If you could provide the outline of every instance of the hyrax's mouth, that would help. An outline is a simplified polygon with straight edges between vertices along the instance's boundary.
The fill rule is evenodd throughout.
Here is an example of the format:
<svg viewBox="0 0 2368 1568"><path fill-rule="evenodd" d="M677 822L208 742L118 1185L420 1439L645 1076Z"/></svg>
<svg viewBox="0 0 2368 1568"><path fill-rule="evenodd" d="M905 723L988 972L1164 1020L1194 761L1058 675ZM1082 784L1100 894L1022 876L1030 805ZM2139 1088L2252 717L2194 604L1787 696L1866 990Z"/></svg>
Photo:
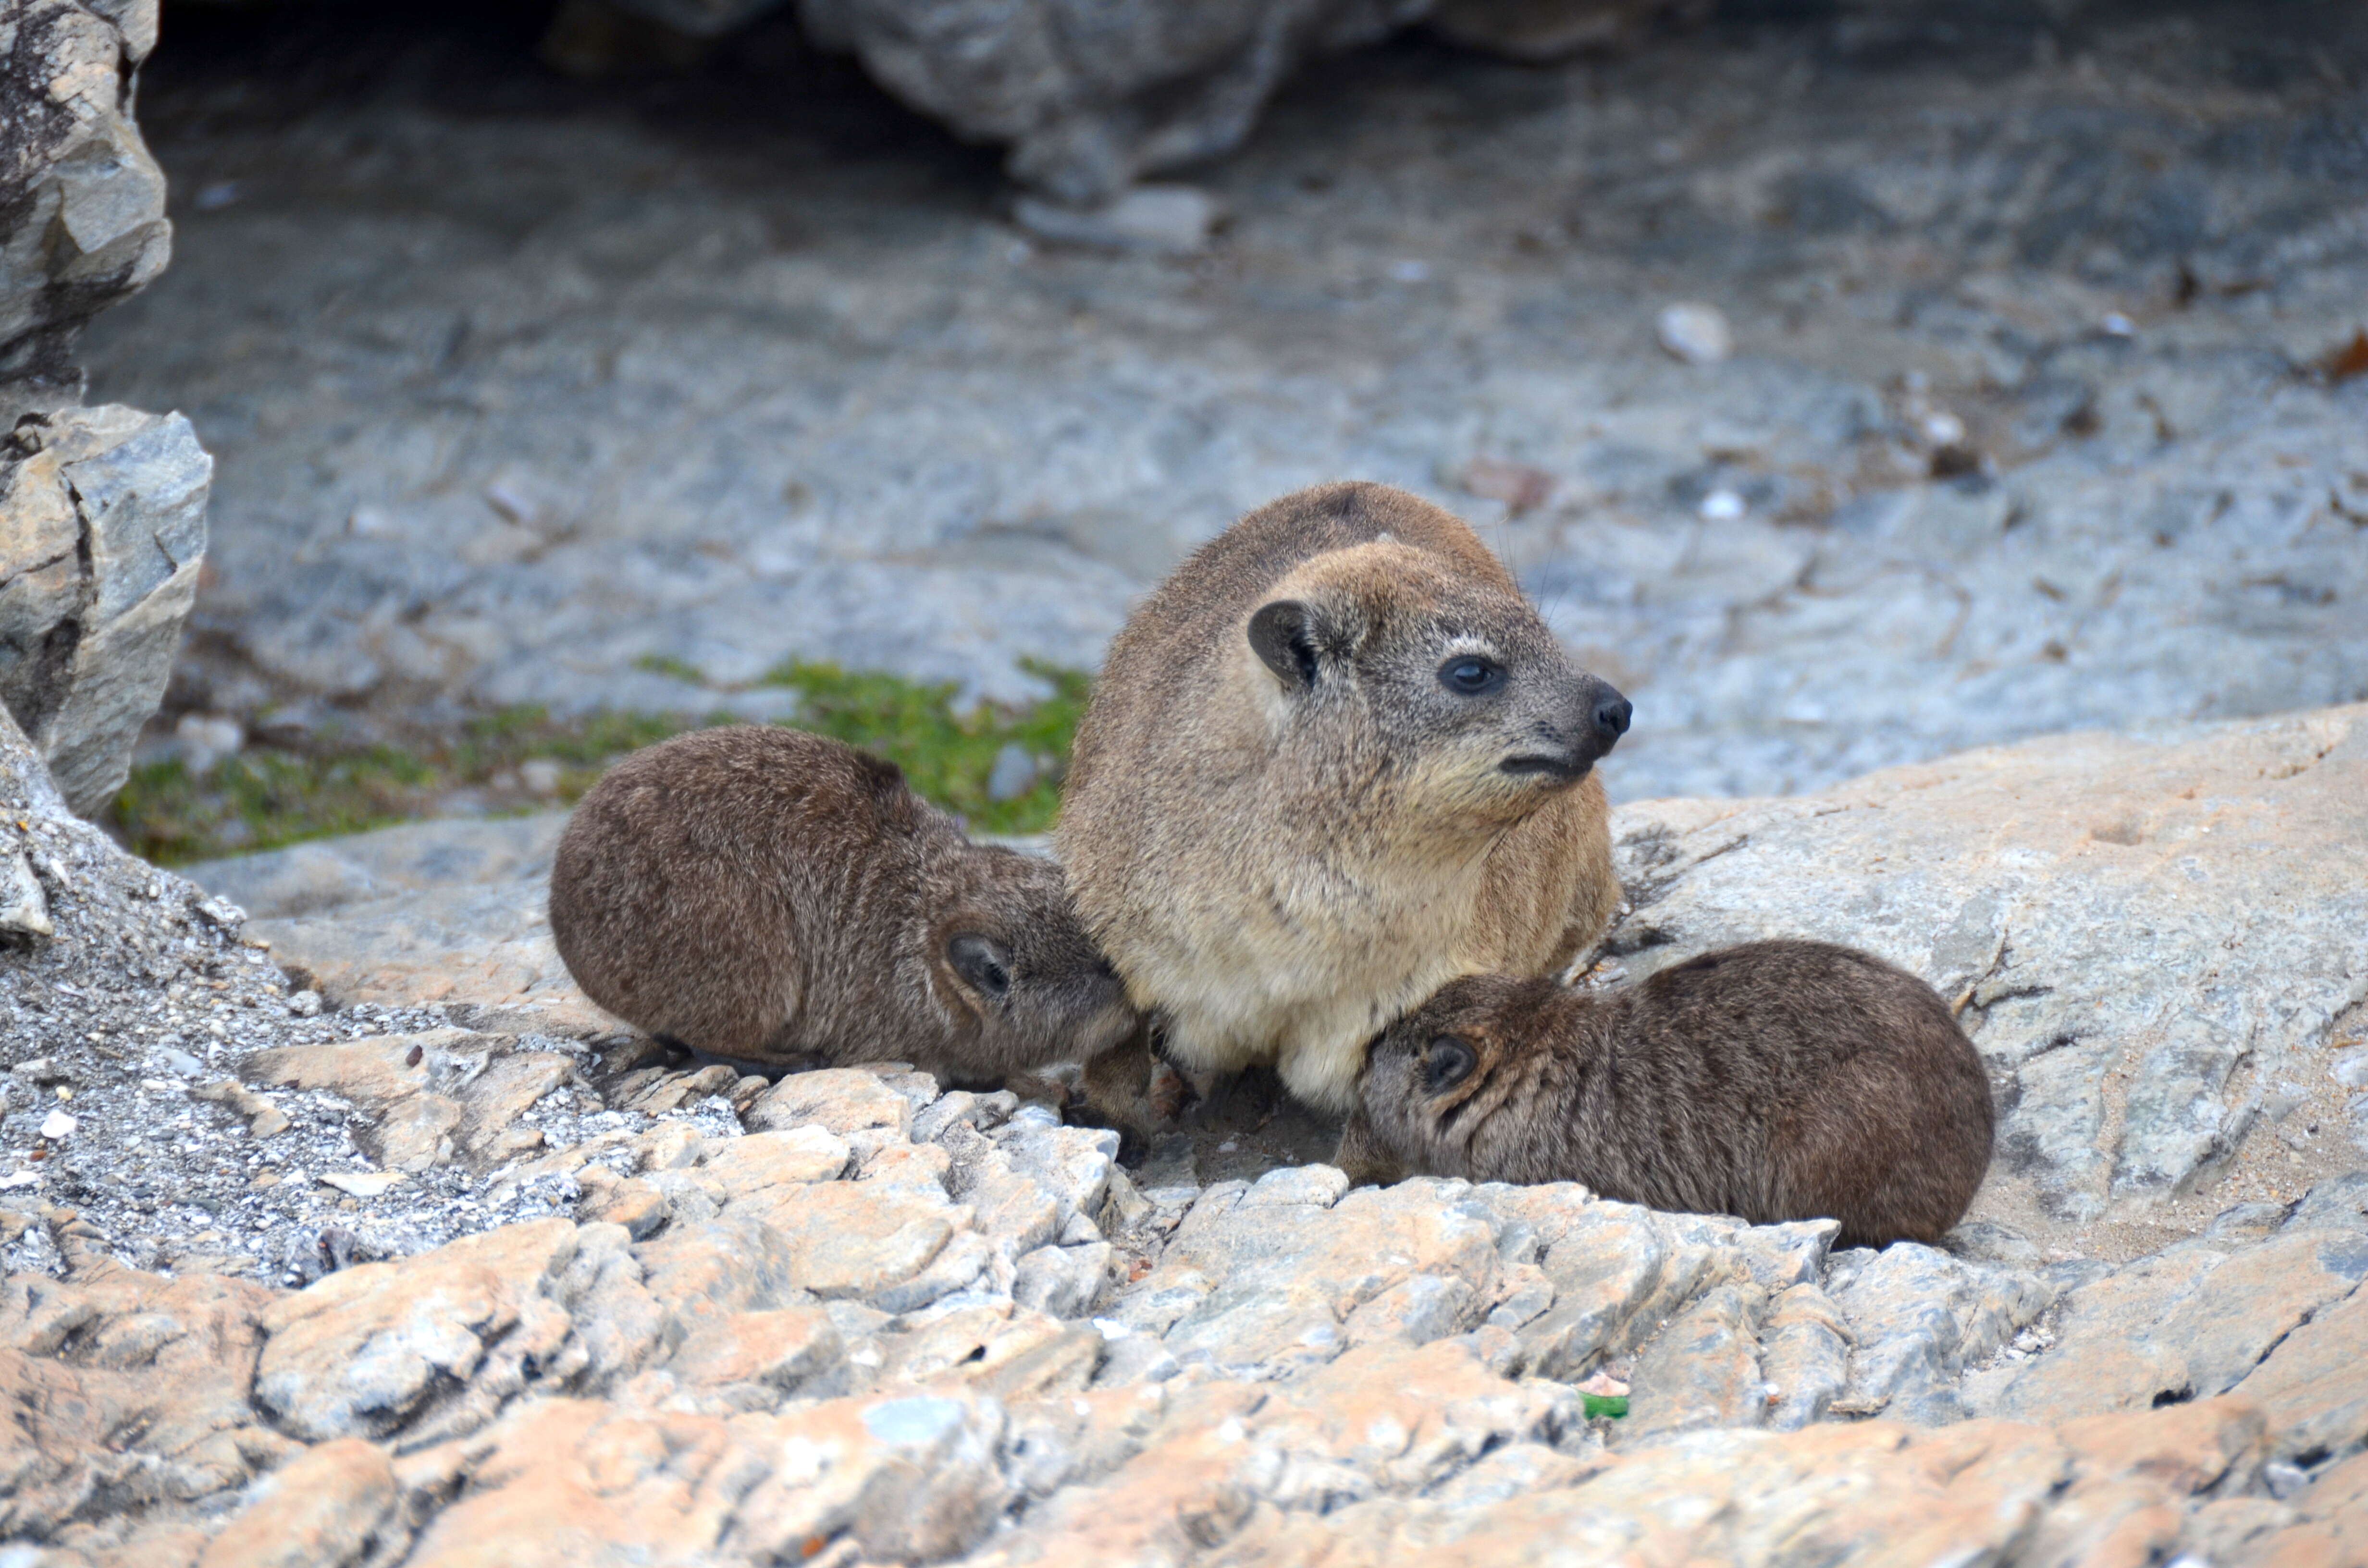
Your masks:
<svg viewBox="0 0 2368 1568"><path fill-rule="evenodd" d="M1563 755L1527 754L1508 757L1500 763L1500 772L1516 777L1533 777L1564 783L1574 783L1584 778L1591 768L1593 758Z"/></svg>

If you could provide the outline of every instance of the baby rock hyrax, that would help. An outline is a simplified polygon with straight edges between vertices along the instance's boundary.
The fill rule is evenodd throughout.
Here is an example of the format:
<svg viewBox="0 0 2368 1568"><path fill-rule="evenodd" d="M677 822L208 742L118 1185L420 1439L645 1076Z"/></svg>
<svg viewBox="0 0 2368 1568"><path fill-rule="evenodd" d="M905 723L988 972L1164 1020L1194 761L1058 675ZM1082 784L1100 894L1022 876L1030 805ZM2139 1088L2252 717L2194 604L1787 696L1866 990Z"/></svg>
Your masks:
<svg viewBox="0 0 2368 1568"><path fill-rule="evenodd" d="M1600 932L1617 901L1601 785L1590 770L1627 727L1630 705L1605 683L1576 668L1501 564L1464 523L1415 496L1383 485L1349 482L1297 492L1249 515L1193 555L1134 612L1112 646L1078 733L1056 835L1081 916L1126 982L1131 1000L1162 1018L1168 1056L1184 1068L1221 1072L1269 1062L1292 1094L1326 1110L1348 1110L1366 1043L1386 1023L1459 973L1554 971Z"/></svg>
<svg viewBox="0 0 2368 1568"><path fill-rule="evenodd" d="M560 955L587 997L641 1029L706 1053L753 1065L794 1066L896 1059L955 1078L977 1080L1097 1053L1131 1033L1138 1022L1120 983L1075 917L1059 867L1041 858L971 843L952 819L914 796L895 766L826 738L775 727L733 726L686 734L628 757L583 799L563 835L553 863L549 919Z"/></svg>
<svg viewBox="0 0 2368 1568"><path fill-rule="evenodd" d="M1991 1159L1995 1110L1983 1064L1941 999L1921 981L1860 951L1811 941L1764 941L1703 955L1605 994L1575 991L1544 980L1475 977L1458 980L1375 1042L1342 1148L1372 1176L1396 1163L1413 1171L1485 1181L1580 1181L1604 1196L1668 1210L1736 1215L1756 1223L1829 1216L1841 1221L1840 1245L1939 1240L1966 1210Z"/></svg>

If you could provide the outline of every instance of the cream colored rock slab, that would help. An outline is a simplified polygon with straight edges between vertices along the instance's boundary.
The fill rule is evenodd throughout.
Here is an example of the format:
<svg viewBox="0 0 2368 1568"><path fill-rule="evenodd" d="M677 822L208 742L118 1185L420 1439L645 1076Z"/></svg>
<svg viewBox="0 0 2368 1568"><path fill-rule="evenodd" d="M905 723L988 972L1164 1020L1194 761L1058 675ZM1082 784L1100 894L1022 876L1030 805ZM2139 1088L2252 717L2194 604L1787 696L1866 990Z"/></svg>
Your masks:
<svg viewBox="0 0 2368 1568"><path fill-rule="evenodd" d="M2271 1085L2290 1081L2317 1094L2325 1067L2315 1056L2339 1017L2368 996L2368 709L2355 706L2141 736L2062 735L1879 772L1814 795L1770 801L1638 802L1614 813L1615 852L1634 909L1607 938L1634 979L1714 947L1776 936L1822 938L1866 949L1919 975L1957 1005L2002 1094L2001 1163L1976 1213L2067 1234L2098 1219L2199 1227L2217 1205L2189 1191L2226 1169L2276 1197L2294 1197L2319 1171L2290 1162L2253 1118Z"/></svg>
<svg viewBox="0 0 2368 1568"><path fill-rule="evenodd" d="M2049 1415L2148 1408L2157 1403L2204 1398L2253 1383L2263 1358L2322 1318L2344 1322L2342 1306L2368 1274L2368 1236L2357 1231L2303 1227L2227 1253L2203 1242L2185 1244L2084 1287L2066 1300L2052 1348L2035 1358L1998 1397L1998 1412L2029 1419Z"/></svg>
<svg viewBox="0 0 2368 1568"><path fill-rule="evenodd" d="M541 1295L545 1278L565 1267L575 1247L575 1226L552 1218L507 1226L396 1263L366 1264L335 1273L275 1304L264 1317L267 1340L256 1369L256 1398L287 1431L310 1440L384 1435L404 1426L439 1385L468 1385L505 1336L529 1316L546 1335L553 1313L564 1335L566 1314Z"/></svg>
<svg viewBox="0 0 2368 1568"><path fill-rule="evenodd" d="M870 1561L930 1562L956 1554L989 1530L1008 1492L994 1462L1004 1415L994 1402L934 1392L882 1398L833 1401L780 1416L649 1415L598 1402L550 1400L523 1406L484 1435L467 1494L428 1524L404 1560L413 1568L451 1568L630 1562L657 1568L700 1568L721 1562L803 1562L843 1539Z"/></svg>
<svg viewBox="0 0 2368 1568"><path fill-rule="evenodd" d="M913 1278L929 1266L969 1217L969 1211L901 1189L858 1183L826 1182L773 1187L734 1199L731 1214L759 1220L780 1235L793 1282L825 1298L862 1297Z"/></svg>
<svg viewBox="0 0 2368 1568"><path fill-rule="evenodd" d="M268 944L279 965L336 1005L417 1006L439 1003L516 1009L548 1033L593 1034L615 1029L618 1022L586 1000L570 978L547 931L543 883L520 881L407 893L338 906L324 913L252 921L246 934Z"/></svg>
<svg viewBox="0 0 2368 1568"><path fill-rule="evenodd" d="M702 1168L723 1187L730 1199L753 1199L780 1188L802 1187L816 1182L836 1180L848 1171L852 1154L845 1141L822 1127L809 1125L787 1131L756 1132L728 1142L710 1154Z"/></svg>
<svg viewBox="0 0 2368 1568"><path fill-rule="evenodd" d="M840 1336L825 1313L813 1307L716 1314L698 1321L668 1359L666 1369L686 1381L710 1387L746 1382L762 1383L780 1393L795 1392L804 1384L836 1371L845 1354Z"/></svg>
<svg viewBox="0 0 2368 1568"><path fill-rule="evenodd" d="M246 1506L206 1548L200 1568L344 1568L361 1560L388 1525L398 1497L393 1469L384 1449L357 1438L339 1438L318 1444L253 1487Z"/></svg>
<svg viewBox="0 0 2368 1568"><path fill-rule="evenodd" d="M902 1138L910 1134L913 1111L908 1098L871 1073L856 1069L825 1069L786 1075L757 1102L743 1121L753 1131L789 1130L812 1124L841 1137L880 1129Z"/></svg>
<svg viewBox="0 0 2368 1568"><path fill-rule="evenodd" d="M1302 1367L1327 1362L1349 1346L1345 1324L1355 1311L1417 1274L1460 1280L1471 1293L1465 1302L1474 1320L1496 1292L1498 1222L1486 1208L1462 1200L1471 1189L1463 1184L1416 1179L1387 1189L1359 1188L1328 1210L1306 1203L1241 1209L1239 1184L1211 1188L1187 1214L1156 1268L1110 1303L1109 1315L1165 1337L1168 1349L1188 1365Z"/></svg>

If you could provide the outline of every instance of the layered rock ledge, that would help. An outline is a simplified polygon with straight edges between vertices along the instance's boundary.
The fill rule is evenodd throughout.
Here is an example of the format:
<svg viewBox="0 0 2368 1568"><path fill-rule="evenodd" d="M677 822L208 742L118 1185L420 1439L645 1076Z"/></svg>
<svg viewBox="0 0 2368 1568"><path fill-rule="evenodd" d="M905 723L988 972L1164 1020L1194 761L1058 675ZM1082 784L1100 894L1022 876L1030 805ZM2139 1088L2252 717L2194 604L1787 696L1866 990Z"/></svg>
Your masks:
<svg viewBox="0 0 2368 1568"><path fill-rule="evenodd" d="M18 769L8 803L52 933L21 932L0 964L47 964L74 990L20 1023L50 1054L10 1074L9 1161L8 1278L0 1290L0 1531L49 1564L887 1562L1227 1563L1713 1560L2334 1562L2359 1557L2368 1512L2368 1177L2349 1115L2368 966L2358 897L2367 710L2123 737L2067 737L1918 765L1800 801L1645 802L1616 819L1631 900L1596 982L1773 928L1873 946L1951 991L2010 1102L2001 1171L1946 1246L1834 1251L1830 1221L1773 1226L1651 1211L1565 1185L1522 1188L1428 1179L1360 1189L1320 1163L1202 1182L1187 1160L1128 1172L1109 1132L1062 1124L1057 1079L1019 1094L952 1092L894 1062L764 1080L682 1063L599 1018L553 974L533 908L552 824L426 824L199 870L277 914L245 926L224 901L108 851ZM2227 1148L2176 1176L2129 1176L2177 1083L2163 1062L2210 1061L2197 1016L2250 1048L2203 1089ZM1624 1417L1590 1416L1581 1383L1608 1371L1634 1389ZM183 977L108 994L76 955ZM2089 1049L2093 1077L2030 1069Z"/></svg>

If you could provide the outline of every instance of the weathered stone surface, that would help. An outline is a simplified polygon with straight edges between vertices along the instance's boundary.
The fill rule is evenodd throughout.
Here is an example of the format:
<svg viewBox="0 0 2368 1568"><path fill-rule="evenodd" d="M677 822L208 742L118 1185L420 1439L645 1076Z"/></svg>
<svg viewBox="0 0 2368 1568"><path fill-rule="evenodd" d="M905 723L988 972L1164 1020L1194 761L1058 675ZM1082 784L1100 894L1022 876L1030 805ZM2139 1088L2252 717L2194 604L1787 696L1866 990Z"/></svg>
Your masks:
<svg viewBox="0 0 2368 1568"><path fill-rule="evenodd" d="M2349 1299L2368 1269L2368 1233L2360 1230L2290 1229L2233 1256L2203 1241L2183 1244L2070 1293L2057 1326L2058 1344L2093 1346L2085 1353L2041 1358L2004 1388L1998 1412L2025 1418L2067 1408L2131 1409L2219 1394L2247 1382L2272 1347L2282 1345L2330 1305Z"/></svg>
<svg viewBox="0 0 2368 1568"><path fill-rule="evenodd" d="M28 1283L0 1350L12 1423L0 1423L0 1471L28 1538L146 1565L257 1549L428 1562L564 1562L621 1551L657 1563L784 1560L1263 1564L1930 1558L1970 1551L2020 1562L2248 1562L2273 1549L2342 1562L2368 1440L2368 1177L2326 1179L2292 1202L2255 1199L2131 1261L2073 1256L1993 1217L1933 1247L1831 1253L1832 1221L1759 1226L1609 1201L1570 1184L1521 1187L1426 1179L1360 1190L1324 1165L1146 1197L1113 1165L1110 1137L885 1064L789 1079L738 1112L610 1036L629 1071L574 1077L575 1043L451 1028L281 1049L247 1062L250 1080L349 1101L378 1148L506 1150L547 1129L507 1179L575 1182L575 1213L333 1274L296 1295L256 1288L201 1401L171 1378L148 1393L99 1365L158 1341L151 1283L105 1307L84 1281ZM1605 1369L1633 1389L1625 1420L1587 1422L1574 1383ZM607 1093L612 1106L693 1103L694 1110L555 1112ZM116 1496L142 1499L138 1521L93 1522ZM134 1457L107 1455L108 1434L139 1429Z"/></svg>
<svg viewBox="0 0 2368 1568"><path fill-rule="evenodd" d="M29 415L0 445L0 699L40 752L68 804L87 815L109 801L128 775L133 744L162 698L194 597L206 544L205 509L212 466L185 418L111 406ZM0 347L0 401L6 398L6 347ZM7 309L5 277L0 278L0 312ZM58 3L47 7L53 17L74 9Z"/></svg>
<svg viewBox="0 0 2368 1568"><path fill-rule="evenodd" d="M135 69L157 40L155 0L84 5L73 0L46 0L17 9L0 61L0 124L7 131L0 173L0 423L12 424L26 408L52 408L78 402L84 379L70 358L78 331L95 313L135 291L162 270L169 256L171 228L165 217L165 180L131 119Z"/></svg>
<svg viewBox="0 0 2368 1568"><path fill-rule="evenodd" d="M996 1134L996 1146L1014 1168L1053 1197L1064 1228L1076 1216L1092 1216L1099 1210L1116 1165L1120 1136L1108 1130L1052 1125L1047 1112L1024 1110L1011 1119Z"/></svg>
<svg viewBox="0 0 2368 1568"><path fill-rule="evenodd" d="M342 1568L360 1561L402 1528L392 1518L398 1498L395 1473L384 1449L350 1437L324 1442L297 1457L253 1487L243 1511L207 1546L199 1568Z"/></svg>
<svg viewBox="0 0 2368 1568"><path fill-rule="evenodd" d="M779 1394L792 1393L839 1370L845 1354L840 1336L826 1314L815 1308L733 1312L711 1317L692 1326L666 1361L667 1369L687 1381L710 1386L759 1382Z"/></svg>
<svg viewBox="0 0 2368 1568"><path fill-rule="evenodd" d="M186 1502L233 1489L287 1453L291 1445L259 1425L247 1402L271 1291L249 1282L208 1276L166 1281L85 1253L87 1263L72 1282L17 1273L0 1285L0 1533L13 1540L44 1539L107 1496L127 1505Z"/></svg>
<svg viewBox="0 0 2368 1568"><path fill-rule="evenodd" d="M547 889L541 881L513 881L429 894L401 894L338 905L333 912L253 921L250 930L291 974L335 1004L409 1006L450 1001L539 1012L543 1028L590 1032L616 1026L576 990L549 936L543 905Z"/></svg>
<svg viewBox="0 0 2368 1568"><path fill-rule="evenodd" d="M1643 803L1616 814L1618 854L1634 907L1607 941L1636 978L1702 950L1771 935L1815 937L1865 948L1922 976L1954 1003L1992 1071L2003 1116L1998 1172L1977 1211L2084 1221L2112 1213L2146 1216L2253 1149L2263 1180L2306 1187L2271 1133L2262 1108L2289 1083L2324 1103L2320 1137L2342 1138L2341 1093L2318 1058L2339 1017L2368 997L2368 709L2353 708L2137 737L2064 736L1882 772L1823 794L1773 801Z"/></svg>
<svg viewBox="0 0 2368 1568"><path fill-rule="evenodd" d="M421 1533L405 1562L442 1568L486 1562L537 1563L630 1559L643 1563L690 1565L719 1561L793 1562L813 1556L843 1536L874 1561L928 1562L953 1555L985 1534L1008 1493L994 1459L1004 1416L994 1402L917 1393L902 1397L830 1402L791 1416L700 1417L642 1414L600 1403L546 1401L525 1405L481 1437L467 1494L439 1514Z"/></svg>
<svg viewBox="0 0 2368 1568"><path fill-rule="evenodd" d="M1859 1415L1880 1411L1893 1418L1927 1426L1961 1419L1967 1414L1956 1389L1964 1369L1987 1359L2051 1303L2056 1292L2041 1277L1968 1263L1933 1249L1902 1242L1878 1253L1854 1252L1838 1263L1827 1290L1847 1324L1856 1349L1846 1395Z"/></svg>
<svg viewBox="0 0 2368 1568"><path fill-rule="evenodd" d="M568 816L562 811L510 818L411 824L190 866L185 873L211 892L238 904L256 920L291 920L423 892L448 896L456 889L508 883L547 885L551 859Z"/></svg>
<svg viewBox="0 0 2368 1568"><path fill-rule="evenodd" d="M906 1096L882 1082L878 1074L862 1069L837 1068L785 1075L754 1105L745 1120L752 1131L791 1129L812 1125L841 1137L882 1129L901 1139L910 1132L914 1113Z"/></svg>
<svg viewBox="0 0 2368 1568"><path fill-rule="evenodd" d="M541 1132L515 1126L518 1115L575 1074L573 1060L559 1052L516 1050L505 1038L448 1028L423 1033L266 1050L248 1056L243 1070L256 1084L333 1091L371 1112L375 1119L359 1140L370 1156L386 1168L416 1172L459 1158L486 1169L541 1145Z"/></svg>
<svg viewBox="0 0 2368 1568"><path fill-rule="evenodd" d="M1343 1324L1355 1310L1418 1273L1461 1280L1470 1291L1467 1303L1474 1320L1497 1282L1498 1222L1483 1205L1457 1200L1465 1184L1415 1180L1392 1188L1353 1191L1331 1210L1310 1205L1240 1207L1244 1187L1232 1183L1210 1188L1183 1219L1156 1269L1118 1297L1108 1309L1110 1316L1163 1336L1169 1351L1187 1366L1292 1369L1322 1365L1348 1347Z"/></svg>
<svg viewBox="0 0 2368 1568"><path fill-rule="evenodd" d="M776 1188L837 1179L848 1171L852 1155L845 1142L819 1125L805 1125L785 1131L757 1132L728 1142L704 1162L703 1170L722 1185L733 1199L746 1199L761 1205L771 1200L758 1197Z"/></svg>
<svg viewBox="0 0 2368 1568"><path fill-rule="evenodd" d="M453 1404L469 1408L472 1392L497 1403L522 1386L531 1361L554 1357L569 1325L566 1312L541 1293L544 1280L572 1259L575 1227L564 1220L516 1225L455 1243L404 1265L370 1264L342 1271L276 1304L265 1317L266 1342L256 1372L256 1399L287 1431L306 1440L381 1436L415 1418L432 1393L459 1387Z"/></svg>

